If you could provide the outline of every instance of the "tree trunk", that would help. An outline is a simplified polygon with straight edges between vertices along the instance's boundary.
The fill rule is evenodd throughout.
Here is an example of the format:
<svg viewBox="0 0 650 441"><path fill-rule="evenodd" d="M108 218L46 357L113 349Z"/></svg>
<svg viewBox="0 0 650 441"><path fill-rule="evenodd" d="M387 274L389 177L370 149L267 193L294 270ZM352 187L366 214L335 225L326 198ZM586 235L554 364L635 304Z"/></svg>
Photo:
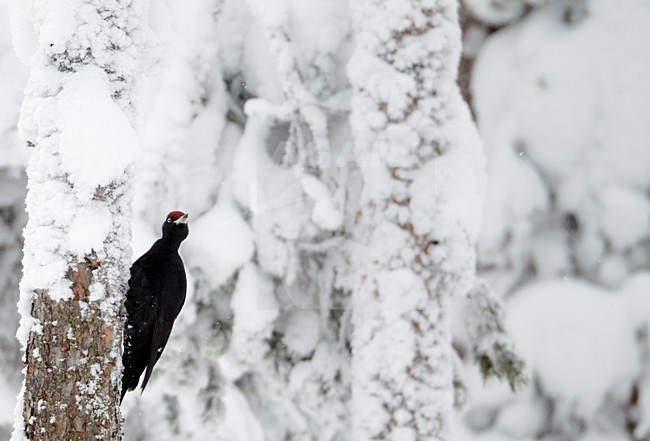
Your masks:
<svg viewBox="0 0 650 441"><path fill-rule="evenodd" d="M448 419L453 403L452 352L448 305L452 295L467 293L475 279L475 243L481 220L481 184L483 177L483 157L475 127L455 81L460 51L460 31L455 0L405 0L386 2L355 0L351 4L358 43L347 68L354 91L351 120L355 136L355 154L364 182L356 235L359 246L359 282L353 295L352 394L353 439L374 440L448 440Z"/></svg>
<svg viewBox="0 0 650 441"><path fill-rule="evenodd" d="M90 0L62 4L53 0L33 2L30 18L36 32L37 45L30 61L30 79L26 89L19 127L21 137L33 150L27 170L29 188L26 203L29 219L25 229L24 268L19 306L22 318L18 336L25 351L25 378L19 401L12 440L119 440L122 436L119 402L123 316L123 300L129 276L132 199L132 158L138 140L129 122L133 109L133 88L138 76L144 14L142 1L117 0L113 2ZM24 29L14 29L17 42L25 40Z"/></svg>

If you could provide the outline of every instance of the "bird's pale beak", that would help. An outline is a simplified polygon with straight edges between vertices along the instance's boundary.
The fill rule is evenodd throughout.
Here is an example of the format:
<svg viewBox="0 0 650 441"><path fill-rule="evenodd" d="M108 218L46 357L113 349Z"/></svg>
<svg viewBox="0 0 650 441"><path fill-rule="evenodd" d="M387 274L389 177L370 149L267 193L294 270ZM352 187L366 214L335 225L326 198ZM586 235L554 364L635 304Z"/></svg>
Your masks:
<svg viewBox="0 0 650 441"><path fill-rule="evenodd" d="M188 215L187 213L185 214L175 221L173 222L176 224L187 224L188 222Z"/></svg>

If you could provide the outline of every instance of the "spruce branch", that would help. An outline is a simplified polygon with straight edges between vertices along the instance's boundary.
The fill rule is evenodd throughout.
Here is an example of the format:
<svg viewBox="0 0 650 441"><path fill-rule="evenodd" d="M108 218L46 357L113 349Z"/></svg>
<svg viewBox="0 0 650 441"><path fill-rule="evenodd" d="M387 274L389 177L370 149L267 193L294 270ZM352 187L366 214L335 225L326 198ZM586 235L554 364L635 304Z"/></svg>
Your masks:
<svg viewBox="0 0 650 441"><path fill-rule="evenodd" d="M501 300L495 296L486 282L478 279L468 295L468 306L465 316L466 325L471 341L472 352L475 360L485 381L494 378L502 381L506 379L513 393L529 383L525 370L525 362L515 351L513 342L505 327L505 309Z"/></svg>

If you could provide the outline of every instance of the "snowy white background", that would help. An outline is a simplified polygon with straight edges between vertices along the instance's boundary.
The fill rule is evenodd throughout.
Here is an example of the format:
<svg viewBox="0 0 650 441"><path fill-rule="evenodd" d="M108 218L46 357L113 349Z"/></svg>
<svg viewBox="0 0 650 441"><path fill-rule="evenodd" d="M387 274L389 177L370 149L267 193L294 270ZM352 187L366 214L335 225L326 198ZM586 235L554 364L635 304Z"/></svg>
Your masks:
<svg viewBox="0 0 650 441"><path fill-rule="evenodd" d="M133 253L140 256L157 236L166 211L179 208L191 213L191 235L181 250L192 281L188 300L146 394L125 398L126 440L341 440L348 439L349 353L344 343L349 316L334 308L344 301L335 295L345 281L332 281L332 270L344 263L312 256L339 245L336 233L346 221L337 187L277 165L273 153L289 138L287 109L263 107L281 102L292 79L285 69L293 62L302 69L305 90L293 89L298 101L315 97L327 111L328 132L322 140L344 159L352 139L349 126L350 88L345 67L353 47L349 9L345 0L223 1L154 1L150 9L150 32L136 128L139 138ZM529 367L530 386L514 396L505 385L484 384L469 357L464 357L469 403L454 416L454 440L650 440L650 89L650 2L641 0L466 0L464 66L471 74L467 89L484 146L489 174L479 252L480 270L507 303L509 328ZM6 0L0 0L0 349L0 440L8 440L21 376L20 356L15 338L25 190L24 168L30 151L18 141L16 126L27 74L13 47L29 53L30 40L12 42ZM454 343L461 357L468 353L468 339L461 320L454 320ZM333 183L356 179L343 161L328 172ZM292 62L281 43L269 44L269 30L285 30L290 40ZM12 26L26 26L15 10ZM332 295L322 300L323 287L331 288ZM319 125L318 114L309 123Z"/></svg>

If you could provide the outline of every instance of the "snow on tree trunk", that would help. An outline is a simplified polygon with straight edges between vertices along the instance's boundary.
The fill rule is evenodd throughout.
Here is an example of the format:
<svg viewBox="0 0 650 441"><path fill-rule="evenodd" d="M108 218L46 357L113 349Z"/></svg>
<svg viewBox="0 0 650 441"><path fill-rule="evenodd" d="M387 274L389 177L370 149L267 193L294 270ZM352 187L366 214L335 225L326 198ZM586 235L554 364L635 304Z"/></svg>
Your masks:
<svg viewBox="0 0 650 441"><path fill-rule="evenodd" d="M481 220L481 194L484 160L474 125L455 81L460 53L460 33L456 0L392 0L384 2L356 0L351 3L357 42L348 69L354 91L351 120L356 142L355 154L364 182L357 228L359 248L359 283L353 295L352 439L421 440L448 440L448 419L454 400L452 352L448 305L452 295L468 293L475 280L475 243Z"/></svg>
<svg viewBox="0 0 650 441"><path fill-rule="evenodd" d="M16 420L12 440L121 440L121 417L118 404L121 377L122 305L129 274L132 201L132 165L138 141L130 122L133 110L133 89L139 73L139 55L143 37L144 2L125 0L79 0L64 2L49 0L17 1L13 5L12 27L18 52L29 52L31 71L19 122L20 136L33 151L28 166L28 192L26 204L29 219L25 230L24 267L19 308L22 317L18 337L25 352L24 384L16 409ZM28 14L36 34L31 36L20 20ZM34 48L26 47L24 42L35 41Z"/></svg>

